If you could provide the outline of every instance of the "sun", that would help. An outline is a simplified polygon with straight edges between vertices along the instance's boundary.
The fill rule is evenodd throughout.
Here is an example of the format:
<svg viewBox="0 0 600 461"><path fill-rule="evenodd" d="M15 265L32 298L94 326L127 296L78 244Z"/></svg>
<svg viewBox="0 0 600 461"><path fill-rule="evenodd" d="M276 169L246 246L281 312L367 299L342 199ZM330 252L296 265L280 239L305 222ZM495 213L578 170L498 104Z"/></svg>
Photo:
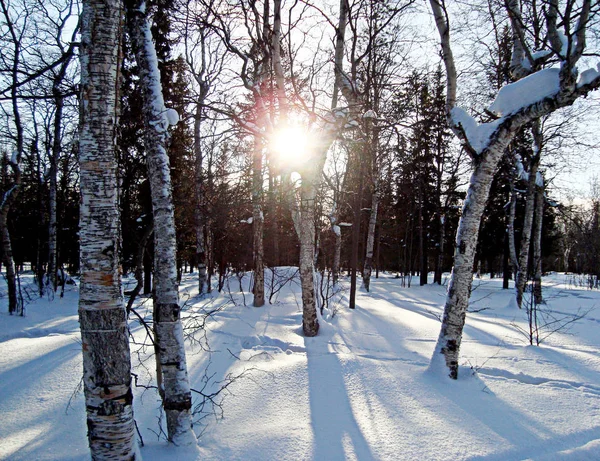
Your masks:
<svg viewBox="0 0 600 461"><path fill-rule="evenodd" d="M308 159L309 137L308 133L304 129L289 126L275 131L271 137L270 142L270 151L275 154L282 167L289 167L294 168L300 166Z"/></svg>

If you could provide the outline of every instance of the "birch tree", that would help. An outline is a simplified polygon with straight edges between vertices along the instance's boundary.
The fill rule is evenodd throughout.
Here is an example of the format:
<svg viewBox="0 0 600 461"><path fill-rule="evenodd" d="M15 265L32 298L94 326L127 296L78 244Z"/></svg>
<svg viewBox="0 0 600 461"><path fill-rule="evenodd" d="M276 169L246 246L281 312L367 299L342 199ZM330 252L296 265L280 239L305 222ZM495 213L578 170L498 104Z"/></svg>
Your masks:
<svg viewBox="0 0 600 461"><path fill-rule="evenodd" d="M119 0L84 0L81 20L81 97L79 162L80 166L81 198L80 219L81 273L79 309L84 372L83 379L87 414L88 436L93 461L110 459L129 460L139 459L136 453L132 399L130 358L127 326L121 290L118 250L118 218L115 144L118 119L118 87L122 22L122 6Z"/></svg>
<svg viewBox="0 0 600 461"><path fill-rule="evenodd" d="M431 368L438 371L448 368L450 378L457 379L460 347L473 277L472 271L480 222L496 167L505 150L520 128L562 107L570 105L579 98L600 87L600 72L592 68L579 73L577 66L586 49L586 34L590 23L597 15L597 6L590 0L579 2L570 1L560 5L558 0L550 0L547 4L545 27L547 37L540 50L533 50L527 39L526 28L518 0L507 0L506 7L512 30L511 72L516 82L505 86L499 91L489 110L494 119L490 122L479 124L464 110L457 106L457 71L451 48L449 12L445 0L429 0L441 41L441 48L447 76L446 112L450 126L472 158L474 166L457 233L453 272L449 284L440 334L432 357ZM560 67L545 67L559 62Z"/></svg>
<svg viewBox="0 0 600 461"><path fill-rule="evenodd" d="M164 104L157 58L154 46L146 4L144 0L131 0L126 3L128 28L137 62L140 69L140 82L143 94L143 107L145 124L144 137L152 200L155 254L154 265L155 271L154 275L155 285L153 319L158 386L167 420L168 440L176 445L194 445L197 441L192 429L191 410L191 394L187 370L183 332L180 317L177 276L175 224L171 187L170 166L167 153L168 127L180 121L177 112L166 108Z"/></svg>

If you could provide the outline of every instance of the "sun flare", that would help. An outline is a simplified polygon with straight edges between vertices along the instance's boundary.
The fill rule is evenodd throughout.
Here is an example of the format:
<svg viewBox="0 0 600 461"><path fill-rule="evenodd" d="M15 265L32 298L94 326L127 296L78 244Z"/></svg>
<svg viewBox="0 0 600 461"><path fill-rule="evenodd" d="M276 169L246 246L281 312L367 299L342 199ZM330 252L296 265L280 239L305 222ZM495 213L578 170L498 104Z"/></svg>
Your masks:
<svg viewBox="0 0 600 461"><path fill-rule="evenodd" d="M290 165L298 165L302 163L307 159L309 142L307 131L297 127L287 127L276 131L271 138L270 147L273 153L275 153L281 162Z"/></svg>

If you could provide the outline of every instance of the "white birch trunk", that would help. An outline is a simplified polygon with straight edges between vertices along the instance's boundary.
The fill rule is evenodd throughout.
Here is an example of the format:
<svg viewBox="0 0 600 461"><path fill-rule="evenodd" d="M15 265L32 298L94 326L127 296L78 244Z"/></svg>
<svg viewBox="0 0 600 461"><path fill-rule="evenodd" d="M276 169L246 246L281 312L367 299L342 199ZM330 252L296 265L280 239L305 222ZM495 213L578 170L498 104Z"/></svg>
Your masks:
<svg viewBox="0 0 600 461"><path fill-rule="evenodd" d="M438 368L443 356L445 366L449 369L450 378L456 379L458 375L458 362L459 352L473 278L473 266L481 218L486 204L495 170L503 154L507 142L498 144L488 151L486 157L482 158L472 174L457 231L453 270L450 278L441 330L432 359L431 368Z"/></svg>
<svg viewBox="0 0 600 461"><path fill-rule="evenodd" d="M121 290L118 250L119 222L118 212L115 145L118 110L119 66L121 59L122 8L119 0L84 0L81 20L81 79L80 150L79 154L81 195L80 220L80 245L81 275L79 309L83 360L83 380L87 415L88 435L92 460L129 460L140 459L136 454L134 421L133 416L128 332Z"/></svg>
<svg viewBox="0 0 600 461"><path fill-rule="evenodd" d="M302 294L303 316L302 326L304 335L308 337L312 337L318 335L319 325L317 315L314 282L315 231L315 208L316 188L314 183L309 179L303 179L300 191L300 213L301 217L299 221L300 259L299 264Z"/></svg>
<svg viewBox="0 0 600 461"><path fill-rule="evenodd" d="M176 445L195 445L197 440L192 429L191 408L191 394L187 370L184 339L180 316L178 293L174 212L172 197L169 159L167 154L168 126L177 122L172 112L165 108L163 98L157 59L148 18L146 12L145 2L136 1L134 5L128 5L128 24L137 63L140 69L140 82L143 92L143 107L145 119L145 129L144 138L151 191L153 211L155 253L154 264L154 327L158 385L166 415L168 440Z"/></svg>

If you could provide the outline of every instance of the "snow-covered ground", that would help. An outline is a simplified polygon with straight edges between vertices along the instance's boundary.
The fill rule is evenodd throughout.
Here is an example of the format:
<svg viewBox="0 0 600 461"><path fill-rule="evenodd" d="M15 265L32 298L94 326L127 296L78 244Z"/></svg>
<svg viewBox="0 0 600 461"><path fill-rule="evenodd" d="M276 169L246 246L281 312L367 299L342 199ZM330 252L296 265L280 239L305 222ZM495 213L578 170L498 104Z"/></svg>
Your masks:
<svg viewBox="0 0 600 461"><path fill-rule="evenodd" d="M585 317L570 324L570 330L557 332L546 338L540 347L530 346L517 327L527 331L527 314L514 306L512 290L502 290L499 278L476 280L463 341L461 374L457 382L426 371L439 329L445 287L432 286L403 288L399 280L388 274L372 281L372 293L358 293L356 311L347 310L344 292L336 300L337 314L328 321L321 319L321 331L315 339L302 337L299 285L292 280L264 308L251 307L247 276L243 281L244 293L236 276L231 277L228 289L207 299L195 298L193 275L185 279L181 289L188 334L195 333L187 351L192 388L210 394L227 385L216 398L223 412L206 404L196 426L202 460L524 460L600 460L600 351L600 292L573 287L570 276L555 273L545 280L547 322L559 318L559 325L586 311ZM70 286L64 298L34 299L26 307L26 317L9 317L4 296L0 314L0 460L88 460L84 403L79 384L82 370L77 315L77 288ZM141 453L146 461L196 459L177 452L158 437L159 400L154 390L137 387L134 412L144 443ZM132 355L139 384L152 384L153 364L149 348L141 346L145 331L132 317L131 326L137 344L132 344ZM217 311L205 322L205 330L195 330L209 310ZM147 316L149 302L138 311ZM208 353L203 331L212 352Z"/></svg>

